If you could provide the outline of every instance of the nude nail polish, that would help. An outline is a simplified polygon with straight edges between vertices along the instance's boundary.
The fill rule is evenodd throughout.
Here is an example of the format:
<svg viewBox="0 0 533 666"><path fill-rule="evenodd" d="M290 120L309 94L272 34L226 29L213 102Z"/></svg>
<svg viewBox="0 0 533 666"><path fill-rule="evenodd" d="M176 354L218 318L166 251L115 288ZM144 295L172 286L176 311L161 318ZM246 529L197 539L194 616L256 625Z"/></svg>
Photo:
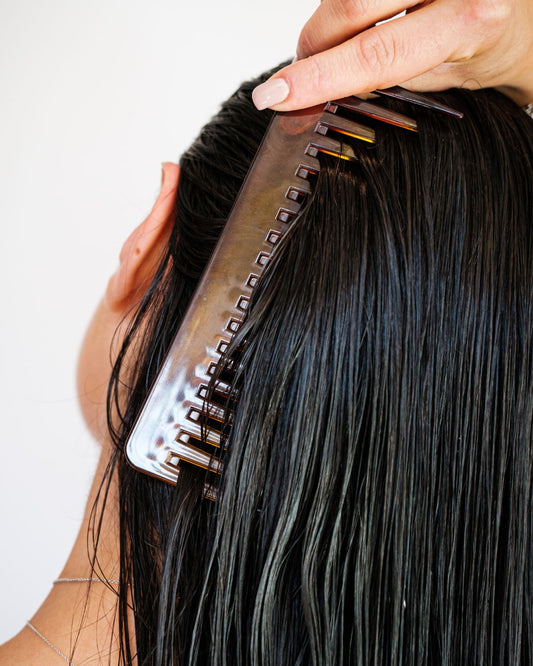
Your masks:
<svg viewBox="0 0 533 666"><path fill-rule="evenodd" d="M278 78L274 79L271 79L260 85L255 88L252 94L253 103L259 111L260 110L271 107L284 101L288 96L290 91L287 82L282 78Z"/></svg>

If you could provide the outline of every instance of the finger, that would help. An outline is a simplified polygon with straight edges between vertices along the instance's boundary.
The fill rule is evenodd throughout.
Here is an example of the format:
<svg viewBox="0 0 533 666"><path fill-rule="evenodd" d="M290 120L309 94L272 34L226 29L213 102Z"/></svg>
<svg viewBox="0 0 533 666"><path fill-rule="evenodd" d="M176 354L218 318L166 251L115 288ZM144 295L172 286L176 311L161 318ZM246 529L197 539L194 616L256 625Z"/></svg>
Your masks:
<svg viewBox="0 0 533 666"><path fill-rule="evenodd" d="M258 108L271 108L284 111L303 108L348 95L365 92L402 83L431 70L445 61L470 57L479 41L476 33L470 32L467 47L463 46L465 32L465 16L460 9L460 2L441 2L428 5L397 20L388 22L368 30L340 45L301 61L296 62L281 70L254 91L254 102Z"/></svg>
<svg viewBox="0 0 533 666"><path fill-rule="evenodd" d="M402 84L407 89L421 92L438 91L456 87L472 90L477 90L488 87L496 88L520 106L526 106L533 98L533 89L526 89L519 81L516 85L506 71L498 72L497 65L488 68L484 66L474 75L469 69L468 64L444 63L432 70L407 81Z"/></svg>
<svg viewBox="0 0 533 666"><path fill-rule="evenodd" d="M405 87L421 91L440 90L458 86L470 89L496 87L520 104L524 104L533 97L533 80L531 76L533 56L533 35L530 27L533 23L533 4L515 6L508 0L499 3L488 3L478 0L478 11L474 13L475 20L472 19L472 9L477 0L469 0L470 13L471 17L464 22L465 35L469 44L469 52L465 54L464 48L456 50L445 62L430 70L405 82ZM477 48L472 49L473 44L477 44Z"/></svg>
<svg viewBox="0 0 533 666"><path fill-rule="evenodd" d="M360 32L372 26L377 22L391 17L404 10L416 6L421 0L385 0L370 2L362 0L324 0L304 26L300 34L297 47L297 58L301 59L329 49L346 41Z"/></svg>

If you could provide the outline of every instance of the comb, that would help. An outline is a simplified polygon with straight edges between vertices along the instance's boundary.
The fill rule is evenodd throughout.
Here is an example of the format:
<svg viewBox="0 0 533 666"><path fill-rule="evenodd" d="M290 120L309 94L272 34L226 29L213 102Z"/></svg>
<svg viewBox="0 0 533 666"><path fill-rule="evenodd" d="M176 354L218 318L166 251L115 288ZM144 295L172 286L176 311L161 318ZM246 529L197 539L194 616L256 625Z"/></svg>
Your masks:
<svg viewBox="0 0 533 666"><path fill-rule="evenodd" d="M255 157L220 238L168 353L129 437L126 447L127 458L136 469L174 484L183 465L194 465L216 474L222 472L222 462L218 459L224 440L222 429L224 411L232 406L233 397L224 376L217 373L218 364L244 319L253 289L269 261L272 251L297 215L311 190L313 177L320 171L320 154L344 160L357 160L351 144L358 141L371 146L377 141L375 127L360 123L360 116L380 122L389 123L409 131L416 131L416 123L412 118L383 108L371 102L351 97L302 111L275 114ZM204 497L216 499L215 485L205 482ZM210 384L215 374L217 378L215 388ZM424 97L424 106L432 104Z"/></svg>

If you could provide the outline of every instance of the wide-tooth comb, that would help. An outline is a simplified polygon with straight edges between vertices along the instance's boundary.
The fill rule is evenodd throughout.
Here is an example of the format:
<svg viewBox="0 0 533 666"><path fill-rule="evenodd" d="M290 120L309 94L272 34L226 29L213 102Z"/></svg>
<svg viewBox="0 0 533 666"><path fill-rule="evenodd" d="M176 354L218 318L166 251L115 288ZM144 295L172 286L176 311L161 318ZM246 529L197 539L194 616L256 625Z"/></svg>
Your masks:
<svg viewBox="0 0 533 666"><path fill-rule="evenodd" d="M425 94L407 90L399 85L384 89L378 89L374 91L375 94L392 98L444 113L458 119L462 118L464 114L446 105L439 102Z"/></svg>
<svg viewBox="0 0 533 666"><path fill-rule="evenodd" d="M142 471L170 482L176 482L182 463L192 464L214 473L222 472L222 464L216 457L221 445L222 416L228 400L232 400L223 376L219 376L215 389L210 391L210 381L224 352L243 321L253 289L270 258L272 250L299 212L311 188L311 179L321 170L318 156L322 153L346 160L356 160L351 142L373 144L376 140L375 129L352 120L354 112L416 132L416 121L367 101L348 98L307 110L275 115L252 164L219 241L127 443L127 456L132 465ZM217 495L214 487L206 483L203 494L212 500Z"/></svg>

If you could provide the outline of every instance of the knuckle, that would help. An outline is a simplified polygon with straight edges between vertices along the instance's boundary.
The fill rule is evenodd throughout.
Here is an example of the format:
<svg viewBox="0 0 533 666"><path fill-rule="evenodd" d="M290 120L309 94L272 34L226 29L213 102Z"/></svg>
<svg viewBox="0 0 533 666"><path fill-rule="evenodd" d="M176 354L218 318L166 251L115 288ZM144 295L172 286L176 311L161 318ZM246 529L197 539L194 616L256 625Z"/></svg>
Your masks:
<svg viewBox="0 0 533 666"><path fill-rule="evenodd" d="M466 4L467 18L471 25L480 29L485 30L502 29L507 23L513 9L511 0L473 0Z"/></svg>
<svg viewBox="0 0 533 666"><path fill-rule="evenodd" d="M358 60L358 65L363 67L370 74L374 76L378 75L391 67L396 59L398 48L394 39L384 37L379 31L371 31L358 41L356 48L357 50L356 56Z"/></svg>
<svg viewBox="0 0 533 666"><path fill-rule="evenodd" d="M308 27L304 27L298 38L297 52L307 56L315 52L315 43L314 34L312 30Z"/></svg>
<svg viewBox="0 0 533 666"><path fill-rule="evenodd" d="M370 0L337 0L332 10L336 13L339 20L344 23L353 24L360 20L362 15L364 15L368 9L371 2Z"/></svg>
<svg viewBox="0 0 533 666"><path fill-rule="evenodd" d="M327 89L328 85L331 85L331 74L327 65L321 57L311 57L305 62L309 68L307 74L308 80L314 91L319 92Z"/></svg>

